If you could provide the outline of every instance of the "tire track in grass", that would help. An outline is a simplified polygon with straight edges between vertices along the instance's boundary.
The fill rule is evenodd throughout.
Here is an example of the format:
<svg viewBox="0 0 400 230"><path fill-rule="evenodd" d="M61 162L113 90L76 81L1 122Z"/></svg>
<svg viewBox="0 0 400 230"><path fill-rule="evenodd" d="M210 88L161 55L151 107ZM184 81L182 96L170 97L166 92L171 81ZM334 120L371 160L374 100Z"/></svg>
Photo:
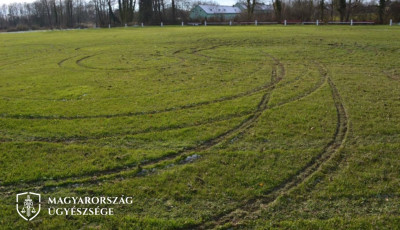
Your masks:
<svg viewBox="0 0 400 230"><path fill-rule="evenodd" d="M136 112L131 112L115 114L86 115L80 116L79 115L75 116L61 116L55 115L51 116L41 115L12 114L0 114L0 118L24 119L35 120L47 120L51 119L68 120L83 119L106 118L129 117L141 115L151 115L187 109L199 107L204 105L208 105L213 104L220 102L228 101L236 99L247 96L250 96L254 94L270 88L271 86L269 83L262 86L257 87L250 90L233 95L219 98L213 100L200 102L178 106L171 107L159 110L146 111Z"/></svg>
<svg viewBox="0 0 400 230"><path fill-rule="evenodd" d="M83 68L95 70L108 71L125 71L142 70L149 69L146 67L139 67L141 68L136 67L128 68L124 67L118 68L102 68L85 65L81 62L83 61L98 55L102 54L104 52L102 52L94 54L85 56L75 61L76 65ZM181 49L174 52L172 56L170 55L163 55L166 57L172 58L176 58L180 60L179 62L175 63L172 64L173 65L180 64L187 60L176 55L177 54L187 49L188 48L185 49ZM197 52L205 50L212 50L223 45L221 44L210 47L201 49L193 48L196 49L192 51L192 55L193 54ZM157 68L158 69L162 69L166 66L162 66ZM171 66L171 64L169 64L165 65L167 66Z"/></svg>
<svg viewBox="0 0 400 230"><path fill-rule="evenodd" d="M3 98L15 100L22 100L43 101L65 101L65 99L45 98L41 98L19 97L4 97L3 95ZM164 92L163 95L169 94L170 93L174 93L182 91L188 92L189 91L194 91L202 89L210 89L210 87L205 85L203 86L180 89ZM253 75L260 72L264 70L263 68L255 68L257 69L247 73L243 77L235 78L234 81L242 80L246 79L251 75ZM63 67L64 63L65 62L71 59L81 56L82 55L75 55L63 59L58 62L57 64L59 67ZM176 54L178 54L185 50L188 50L188 48L184 48L184 49L177 50L172 53L174 56L175 54L177 59L178 58L182 60L182 62L186 61L186 59ZM123 99L130 98L125 96L123 97L119 96L121 97L102 97L101 100L108 99L120 99L125 98ZM134 96L143 96L152 95L155 93L144 93L142 94L138 94ZM223 82L221 83L213 84L214 87L217 86L225 85L227 83ZM79 101L82 99L68 99L68 101ZM70 68L66 68L73 71L77 71L77 69ZM196 50L191 52L191 54L192 54L198 50Z"/></svg>
<svg viewBox="0 0 400 230"><path fill-rule="evenodd" d="M392 70L384 70L382 71L385 76L389 79L391 80L400 81L400 75L396 74L396 70L394 69ZM389 72L391 71L394 73Z"/></svg>
<svg viewBox="0 0 400 230"><path fill-rule="evenodd" d="M286 180L263 196L248 200L242 203L235 208L219 214L213 217L211 221L192 226L195 229L208 229L213 228L227 224L235 225L238 222L244 220L246 216L253 215L259 215L260 210L273 205L281 197L289 193L299 185L312 178L313 175L319 171L321 171L324 164L334 157L345 143L348 132L348 116L341 97L336 87L332 81L327 75L327 71L320 66L320 71L326 78L332 94L337 114L337 123L335 132L331 141L326 145L321 153L311 159L312 160L294 175ZM239 217L235 216L239 213Z"/></svg>
<svg viewBox="0 0 400 230"><path fill-rule="evenodd" d="M65 178L60 178L60 180L62 179L65 181L56 185L44 186L40 187L41 190L45 190L54 189L55 187L59 188L70 187L76 187L76 185L80 186L84 184L93 184L110 179L110 177L105 178L103 179L100 175L98 179L96 175L94 175L95 179L91 178L87 178L89 179L85 181L76 182L78 181L70 181L71 178L78 180L81 178L87 177L89 175L81 175L81 176ZM222 142L227 142L236 136L237 136L244 132L248 129L254 125L254 121L252 124L248 125L247 129L244 129L232 136L225 139L220 142L215 144L216 145ZM292 80L285 83L289 84L299 80L301 77L301 75ZM285 68L280 64L281 71L284 75ZM131 168L120 171L123 173L123 172L132 171L132 166ZM178 163L179 157L174 158L174 163ZM118 177L121 173L117 173L111 178L115 178ZM289 101L291 102L299 99L296 97ZM273 75L276 75L276 68L274 68ZM157 164L153 167L149 169L152 169L157 168ZM191 154L185 154L180 156L188 156ZM309 94L305 95L303 97L307 96L313 92L309 92ZM142 164L143 167L146 167L147 164ZM282 105L288 103L290 102L284 102L286 103L282 103ZM26 182L25 184L31 184L30 182ZM32 183L36 182L37 181L32 181ZM277 59L274 60L279 62ZM208 148L206 149L208 149L212 147L212 146ZM318 87L313 87L316 88L320 88ZM265 104L267 103L266 101ZM278 106L273 106L276 107ZM8 187L10 186L5 186Z"/></svg>
<svg viewBox="0 0 400 230"><path fill-rule="evenodd" d="M274 60L271 82L261 87L268 89L266 93L262 97L255 112L250 116L241 122L240 124L218 136L210 139L197 146L184 149L158 158L152 159L139 163L141 167L152 166L156 167L163 163L170 161L178 160L182 157L207 150L217 145L225 140L227 140L249 128L261 115L267 108L270 94L277 84L282 80L285 75L285 69L282 63L277 59L271 55L267 55ZM89 178L88 182L93 183L100 181L100 177L111 176L118 176L118 174L132 170L138 167L138 163L134 163L121 166L110 169L95 171L84 175L60 178L60 180L54 180L60 183L56 186L42 186L43 180L38 180L21 183L13 183L0 187L0 192L5 193L8 191L14 191L18 188L24 189L31 188L35 188L35 191L40 191L56 187L65 187L74 183L72 180L80 180L84 178ZM280 67L280 74L277 73L277 67ZM90 180L91 176L95 178L94 180Z"/></svg>
<svg viewBox="0 0 400 230"><path fill-rule="evenodd" d="M327 79L326 71L321 68L318 63L315 63L315 65L317 65L319 69L321 77L319 81L311 88L307 90L303 93L296 96L280 102L274 105L270 106L269 105L269 109L272 109L280 107L300 100L310 95L320 89L326 81ZM286 82L285 86L287 84L293 83L299 80L300 80L301 76L299 76L294 79L290 81ZM279 86L275 88L280 88ZM236 141L238 140L236 137Z"/></svg>
<svg viewBox="0 0 400 230"><path fill-rule="evenodd" d="M26 48L25 51L29 53L24 53L24 55L34 55L33 57L26 58L18 60L13 60L9 63L6 63L2 65L0 65L0 69L2 69L7 66L16 64L18 65L26 61L27 61L31 60L39 57L35 56L35 55L40 54L48 50L46 49L52 49L52 51L56 51L57 47L61 47L65 48L65 46L63 45L52 45L49 47L48 45L40 44L30 44L28 45L22 45ZM44 51L40 49L36 50L30 50L30 48L37 47L37 46L42 47L46 47ZM9 60L9 58L4 59L7 60ZM45 53L48 54L48 52ZM43 58L42 56L41 58Z"/></svg>
<svg viewBox="0 0 400 230"><path fill-rule="evenodd" d="M58 62L57 65L60 67L62 67L64 63L65 62L69 60L79 56L80 55L73 55L75 56L71 56L63 59Z"/></svg>
<svg viewBox="0 0 400 230"><path fill-rule="evenodd" d="M131 112L116 114L87 115L79 116L80 115L74 116L60 116L56 115L52 116L40 115L13 114L0 114L0 118L24 119L31 120L47 120L51 119L68 120L83 119L106 118L129 117L141 115L151 115L187 109L199 107L205 105L215 104L215 103L233 100L241 97L250 96L263 90L269 89L271 86L270 84L266 84L266 85L255 88L248 91L229 96L223 97L217 99L189 104L180 106L171 107L159 110L145 111L135 112Z"/></svg>
<svg viewBox="0 0 400 230"><path fill-rule="evenodd" d="M376 56L386 56L385 54L376 47L372 47L364 45L358 44L354 44L356 45L351 45L352 49L350 49L352 54L356 49L357 51L358 52L371 52ZM390 80L400 81L400 75L396 74L396 70L394 69L382 69L382 67L379 67L379 69L381 69L382 74L383 74ZM337 46L335 47L343 50L343 49L347 50L345 47L350 45L346 45L342 44L339 46ZM330 45L335 45L333 44L327 44ZM393 73L390 72L393 71Z"/></svg>
<svg viewBox="0 0 400 230"><path fill-rule="evenodd" d="M157 127L152 127L141 130L125 132L123 133L116 133L104 135L90 136L75 136L60 138L51 137L29 136L24 137L24 139L20 139L12 137L3 137L3 139L0 138L0 143L11 142L37 142L60 143L71 143L76 144L81 141L93 140L114 137L129 135L133 135L144 134L152 132L157 132L168 131L186 128L196 127L213 123L221 121L226 121L235 118L243 117L251 114L253 112L244 112L246 113L235 114L228 116L222 116L210 119L200 122L196 122L195 124L177 125ZM270 107L270 109L277 107L302 98L303 96L315 91L323 85L324 79L320 79L322 80L310 90L301 95L300 95L293 99L286 100ZM308 71L304 71L295 78L284 83L284 85L278 86L275 88L277 89L300 80Z"/></svg>
<svg viewBox="0 0 400 230"><path fill-rule="evenodd" d="M63 138L51 137L29 136L24 137L24 139L18 139L19 137L8 137L1 139L0 137L0 143L15 142L36 142L59 143L63 143L67 144L69 143L76 144L80 142L92 140L96 140L106 138L119 137L128 135L132 135L132 136L141 134L145 134L153 132L158 132L169 131L187 128L192 128L207 125L218 122L231 120L231 119L243 117L252 114L252 112L246 112L244 113L234 114L227 116L221 116L203 121L198 122L194 122L182 125L177 124L177 125L164 126L158 127L151 127L143 129L144 130L131 131L120 133L114 133L102 135L88 136L72 136Z"/></svg>
<svg viewBox="0 0 400 230"><path fill-rule="evenodd" d="M0 114L0 118L22 119L37 120L48 120L53 119L66 120L85 119L106 118L129 117L137 116L142 115L152 115L156 114L193 108L200 107L200 106L214 104L220 102L228 101L255 94L269 88L270 86L268 82L267 84L249 90L245 92L242 92L234 95L226 96L212 100L200 102L193 103L179 106L176 106L158 110L131 112L115 114L84 115L69 116L57 115L43 115L21 114L10 114L4 113ZM192 50L192 55L200 51L211 49L214 49L223 45L218 45L207 48ZM63 65L64 62L78 56L71 56L73 57L66 58L58 62L59 66ZM180 53L183 50L179 50L174 52ZM93 55L83 57L86 58Z"/></svg>
<svg viewBox="0 0 400 230"><path fill-rule="evenodd" d="M84 184L95 184L104 181L110 180L110 177L104 178L98 177L94 174L95 179L89 177L88 180L76 182L79 178L83 178L89 175L82 175L76 177L62 178L59 179L64 179L64 182L59 183L55 185L36 187L36 189L46 190L50 190L56 188L74 187L81 186ZM309 95L319 89L322 85L320 80L318 86L313 87L314 91L306 93L300 98L296 97L286 102L274 106L269 108L269 109L277 107L300 99ZM235 135L225 139L225 140L218 143L217 144L224 142L229 142L233 138L241 134L247 130L245 129L235 134ZM303 76L301 75L294 79L286 82L285 85L298 81ZM285 74L285 70L282 64L276 59L273 61L278 62L281 69L281 75ZM114 175L111 179L115 178L119 179L120 173ZM131 168L121 171L122 172L132 171L132 166ZM271 75L276 75L276 69L275 67ZM173 163L179 163L177 157L176 157ZM157 168L157 165L152 165L154 166L148 169L152 169ZM251 128L254 122L246 128L248 129ZM69 181L70 178L77 179L74 181ZM191 154L180 155L182 156L188 156ZM142 164L143 167L146 167L147 164ZM30 184L28 181L26 184Z"/></svg>
<svg viewBox="0 0 400 230"><path fill-rule="evenodd" d="M27 61L34 59L36 57L30 57L32 58L27 58L19 60L12 61L11 63L6 63L0 66L0 69L2 69L6 67L7 66L16 64L19 65L24 62Z"/></svg>
<svg viewBox="0 0 400 230"><path fill-rule="evenodd" d="M273 106L270 107L272 108L279 107L283 105L297 101L311 94L316 91L322 87L327 78L327 71L318 63L314 63L318 68L321 76L320 80L311 88L307 90L303 93L298 95L297 96L280 102Z"/></svg>
<svg viewBox="0 0 400 230"><path fill-rule="evenodd" d="M244 116L252 114L249 111L248 113L236 114L231 116L225 117L221 117L214 119L210 119L205 122L199 122L196 124L181 125L167 126L155 128L150 128L133 132L128 132L116 134L112 134L97 136L93 136L89 137L85 136L78 136L61 138L33 136L29 136L24 139L20 139L11 137L0 138L0 143L9 142L17 142L21 141L32 142L38 142L61 143L75 143L79 141L107 138L108 137L113 137L127 135L132 135L143 134L151 132L166 131L180 129L190 127L194 127L208 124L220 121L223 121ZM303 76L304 76L305 72L297 77L293 80L287 82L284 84L288 84L298 80ZM66 58L57 63L60 65L67 60L77 56ZM214 49L223 45L217 45L207 49ZM179 53L187 49L181 49L174 52L174 53ZM257 70L249 74L253 74L261 70ZM191 53L195 53L201 50L196 50ZM250 94L245 96L251 96ZM208 50L206 49L200 49L203 50Z"/></svg>

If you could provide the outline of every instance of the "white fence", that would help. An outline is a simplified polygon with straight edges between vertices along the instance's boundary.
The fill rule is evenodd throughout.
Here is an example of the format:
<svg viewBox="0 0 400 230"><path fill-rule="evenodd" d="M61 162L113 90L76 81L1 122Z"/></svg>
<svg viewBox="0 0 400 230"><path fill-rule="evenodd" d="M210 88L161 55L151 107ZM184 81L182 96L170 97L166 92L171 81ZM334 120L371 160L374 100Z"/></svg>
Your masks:
<svg viewBox="0 0 400 230"><path fill-rule="evenodd" d="M295 21L285 20L282 22L260 22L256 20L255 21L247 22L236 22L232 21L226 22L206 22L208 21L200 22L188 22L186 23L182 21L180 26L187 26L185 25L194 26L223 26L246 25L256 25L254 26L263 25L274 25L281 24L285 26L297 24L298 25L317 25L315 26L324 25L351 25L349 26L358 25L376 25L375 22L367 21L356 21L350 20L350 22L322 22L318 20L314 21ZM400 25L400 22L395 23L391 18L390 21L389 26L398 25ZM156 24L148 25L144 25L144 23L140 23L141 28L142 27L147 26L153 26ZM161 22L159 26L163 27L165 23ZM135 27L139 27L139 25L134 25ZM111 28L110 24L108 28ZM124 26L127 27L127 25Z"/></svg>
<svg viewBox="0 0 400 230"><path fill-rule="evenodd" d="M204 21L203 23L197 22L189 22L185 24L182 21L182 26L185 25L193 25L197 26L201 25L208 26L206 25L213 26L219 25L222 26L227 25L231 26L238 25L274 25L281 24L286 26L287 25L292 25L296 24L301 25L318 25L316 26L323 25L351 25L349 26L358 25L379 25L374 22L368 21L354 21L352 20L348 22L322 22L318 20L316 21L291 21L285 20L282 22L260 22L256 20L252 22L231 22L233 21L225 22L210 22ZM391 26L396 25L400 25L400 23L396 23L391 20L390 21L389 25Z"/></svg>

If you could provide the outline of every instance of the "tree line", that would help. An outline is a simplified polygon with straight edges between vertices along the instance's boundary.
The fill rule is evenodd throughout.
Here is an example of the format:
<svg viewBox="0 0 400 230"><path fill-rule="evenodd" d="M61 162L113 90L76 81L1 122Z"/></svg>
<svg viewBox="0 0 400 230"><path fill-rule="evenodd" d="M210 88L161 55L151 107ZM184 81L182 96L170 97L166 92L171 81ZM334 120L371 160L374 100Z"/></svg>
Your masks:
<svg viewBox="0 0 400 230"><path fill-rule="evenodd" d="M217 4L216 2L210 1L176 0L38 0L32 3L13 3L0 5L0 30L14 30L71 28L120 26L144 23L149 24L158 24L162 22L166 24L174 24L190 20L188 16L192 7L198 4ZM254 19L274 21L290 20L309 21L315 20L328 21L348 21L352 19L363 21L373 21L386 24L390 17L396 22L400 22L400 1L381 0L365 2L361 0L273 0L273 12L254 14L254 7L262 2L258 0L242 0L248 9L242 15L237 17L236 20L243 20Z"/></svg>
<svg viewBox="0 0 400 230"><path fill-rule="evenodd" d="M53 29L64 28L100 27L117 26L132 25L141 22L148 24L153 24L162 22L167 23L175 23L178 21L188 19L188 14L193 3L188 0L92 0L38 0L32 3L18 3L4 4L0 6L0 30L17 30L47 28Z"/></svg>
<svg viewBox="0 0 400 230"><path fill-rule="evenodd" d="M275 13L275 17L278 22L284 19L290 20L311 21L319 20L323 22L330 21L348 22L352 19L358 21L369 21L381 24L388 23L391 18L395 22L400 22L400 1L398 0L393 1L387 0L378 0L378 2L373 1L353 0L291 0L285 1L279 0L275 0L273 4Z"/></svg>

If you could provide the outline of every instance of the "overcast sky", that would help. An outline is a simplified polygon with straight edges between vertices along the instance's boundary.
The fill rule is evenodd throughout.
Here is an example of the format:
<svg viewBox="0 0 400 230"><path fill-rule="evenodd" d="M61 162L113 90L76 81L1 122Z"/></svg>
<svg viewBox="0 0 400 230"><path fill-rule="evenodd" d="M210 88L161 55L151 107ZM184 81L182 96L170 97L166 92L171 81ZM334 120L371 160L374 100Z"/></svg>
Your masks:
<svg viewBox="0 0 400 230"><path fill-rule="evenodd" d="M12 3L16 2L21 3L25 2L30 3L36 1L34 0L0 0L0 5Z"/></svg>
<svg viewBox="0 0 400 230"><path fill-rule="evenodd" d="M15 2L21 2L21 3L25 2L30 3L36 1L34 0L0 0L0 5L7 4ZM238 1L236 0L215 0L213 1L217 2L222 5L233 5Z"/></svg>

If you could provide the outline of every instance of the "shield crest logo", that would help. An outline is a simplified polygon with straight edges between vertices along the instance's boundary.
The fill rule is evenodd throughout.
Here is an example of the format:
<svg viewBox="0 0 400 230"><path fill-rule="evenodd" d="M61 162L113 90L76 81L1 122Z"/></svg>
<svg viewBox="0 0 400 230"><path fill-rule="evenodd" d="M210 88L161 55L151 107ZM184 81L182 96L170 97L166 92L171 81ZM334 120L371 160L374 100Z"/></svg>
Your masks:
<svg viewBox="0 0 400 230"><path fill-rule="evenodd" d="M40 201L41 203L41 195L37 193L29 192L23 192L25 193L20 193L16 195L16 208L19 215L24 219L28 221L32 220L39 214L41 206Z"/></svg>

